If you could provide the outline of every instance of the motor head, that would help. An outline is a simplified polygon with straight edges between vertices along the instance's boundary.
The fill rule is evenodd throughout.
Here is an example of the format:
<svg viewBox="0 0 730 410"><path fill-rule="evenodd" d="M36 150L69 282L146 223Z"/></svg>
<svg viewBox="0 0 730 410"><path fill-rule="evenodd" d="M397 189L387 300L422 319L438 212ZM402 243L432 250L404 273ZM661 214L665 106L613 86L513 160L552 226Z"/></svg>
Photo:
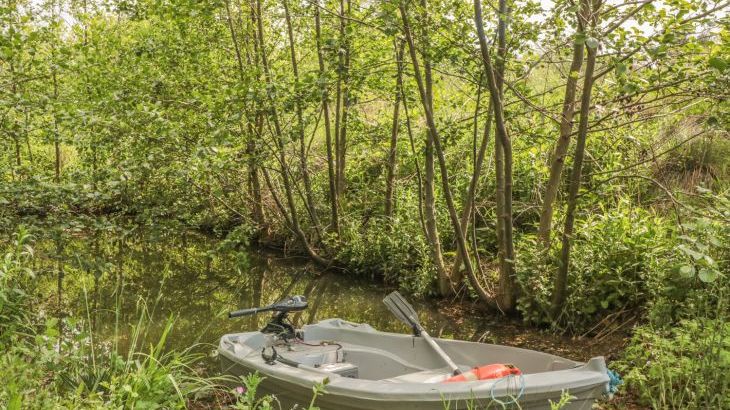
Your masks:
<svg viewBox="0 0 730 410"><path fill-rule="evenodd" d="M280 301L273 304L271 310L278 312L284 312L301 311L307 308L308 304L306 296L301 295L297 295L293 296L290 296Z"/></svg>

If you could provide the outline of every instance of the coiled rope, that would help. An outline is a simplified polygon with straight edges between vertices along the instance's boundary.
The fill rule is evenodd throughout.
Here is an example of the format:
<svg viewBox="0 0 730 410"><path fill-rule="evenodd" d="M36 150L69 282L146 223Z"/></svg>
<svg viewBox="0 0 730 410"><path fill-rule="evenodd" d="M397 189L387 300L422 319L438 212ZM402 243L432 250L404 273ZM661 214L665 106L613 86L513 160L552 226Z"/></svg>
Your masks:
<svg viewBox="0 0 730 410"><path fill-rule="evenodd" d="M525 384L524 375L520 373L519 378L519 388L518 392L515 396L510 395L510 400L506 401L498 399L495 395L495 388L501 383L506 380L511 380L516 377L513 375L509 375L496 380L492 385L490 389L490 395L492 400L502 406L506 406L512 404L516 404L520 398L524 395L525 388ZM509 390L510 387L508 383L507 389Z"/></svg>

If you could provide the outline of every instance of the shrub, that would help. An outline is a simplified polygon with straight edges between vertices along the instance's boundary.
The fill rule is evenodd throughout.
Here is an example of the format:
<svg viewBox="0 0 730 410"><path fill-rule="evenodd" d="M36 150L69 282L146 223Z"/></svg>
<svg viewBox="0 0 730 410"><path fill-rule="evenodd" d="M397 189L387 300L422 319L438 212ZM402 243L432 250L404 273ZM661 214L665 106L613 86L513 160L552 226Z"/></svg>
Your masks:
<svg viewBox="0 0 730 410"><path fill-rule="evenodd" d="M404 290L414 294L425 294L431 289L435 276L432 270L428 249L422 234L418 231L419 227L415 221L401 223L399 222L372 221L364 230L350 224L343 226L341 238L338 249L337 260L346 266L356 275L381 278L388 283L396 284Z"/></svg>
<svg viewBox="0 0 730 410"><path fill-rule="evenodd" d="M568 296L562 314L551 324L564 331L579 332L588 329L605 313L640 307L656 293L662 285L656 282L672 259L674 240L672 223L643 209L631 208L625 202L616 207L601 214L591 214L577 222L571 254L568 284ZM551 323L549 316L554 274L559 262L560 247L555 245L547 259L533 236L521 236L518 243L517 279L523 289L531 289L521 296L518 307L527 321L539 324Z"/></svg>
<svg viewBox="0 0 730 410"><path fill-rule="evenodd" d="M651 323L658 325L675 322L679 320L700 317L717 318L723 314L722 306L723 296L730 294L727 272L730 272L730 226L722 221L716 221L703 217L698 217L683 225L683 233L678 237L679 243L675 249L674 262L662 277L658 278L662 285L656 295L649 304L649 318Z"/></svg>
<svg viewBox="0 0 730 410"><path fill-rule="evenodd" d="M659 329L649 326L640 327L636 331L622 361L616 364L624 376L629 390L637 396L643 404L656 408L671 409L689 409L730 408L730 323L721 319L706 320L699 319L681 321L678 326L670 329Z"/></svg>
<svg viewBox="0 0 730 410"><path fill-rule="evenodd" d="M730 303L730 281L727 275L730 264L730 226L726 222L730 212L730 201L727 196L701 192L701 199L709 201L705 212L683 224L674 256L674 263L659 280L664 284L648 306L649 324L638 328L619 366L624 371L628 387L645 404L657 408L687 409L730 408Z"/></svg>

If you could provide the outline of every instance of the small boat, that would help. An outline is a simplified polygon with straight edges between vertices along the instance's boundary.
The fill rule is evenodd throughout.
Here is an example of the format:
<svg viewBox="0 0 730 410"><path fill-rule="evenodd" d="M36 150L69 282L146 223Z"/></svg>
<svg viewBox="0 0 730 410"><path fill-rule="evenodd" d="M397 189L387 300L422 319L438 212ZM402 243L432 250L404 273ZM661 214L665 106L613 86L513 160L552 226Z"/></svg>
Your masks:
<svg viewBox="0 0 730 410"><path fill-rule="evenodd" d="M311 399L313 385L326 382L325 394L317 398L316 405L323 409L342 410L389 409L402 410L514 408L527 409L549 409L566 393L573 397L563 409L590 409L594 401L608 393L610 380L603 357L593 357L586 364L541 352L518 348L457 340L433 339L422 328L412 307L399 295L394 299L391 293L385 300L391 310L415 329L413 335L381 332L366 324L354 323L335 318L296 329L286 320L287 313L307 308L306 297L294 296L269 306L232 312L230 318L267 311L276 311L274 318L260 331L223 335L218 350L223 373L239 376L257 372L264 378L260 388L264 393L273 394L285 406L297 403L307 405Z"/></svg>

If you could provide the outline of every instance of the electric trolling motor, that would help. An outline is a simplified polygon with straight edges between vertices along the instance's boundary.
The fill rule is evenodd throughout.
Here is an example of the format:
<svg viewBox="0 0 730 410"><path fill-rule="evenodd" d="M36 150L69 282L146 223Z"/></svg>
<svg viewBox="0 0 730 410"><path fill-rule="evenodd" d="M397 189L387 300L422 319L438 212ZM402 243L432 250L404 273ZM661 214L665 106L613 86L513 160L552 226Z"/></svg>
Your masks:
<svg viewBox="0 0 730 410"><path fill-rule="evenodd" d="M301 311L307 308L308 305L306 296L300 295L295 296L290 296L280 301L267 306L239 310L229 313L229 318L234 318L258 314L258 313L271 311L276 312L274 316L259 332L266 334L273 334L285 340L295 338L295 329L287 320L287 314L291 312Z"/></svg>

